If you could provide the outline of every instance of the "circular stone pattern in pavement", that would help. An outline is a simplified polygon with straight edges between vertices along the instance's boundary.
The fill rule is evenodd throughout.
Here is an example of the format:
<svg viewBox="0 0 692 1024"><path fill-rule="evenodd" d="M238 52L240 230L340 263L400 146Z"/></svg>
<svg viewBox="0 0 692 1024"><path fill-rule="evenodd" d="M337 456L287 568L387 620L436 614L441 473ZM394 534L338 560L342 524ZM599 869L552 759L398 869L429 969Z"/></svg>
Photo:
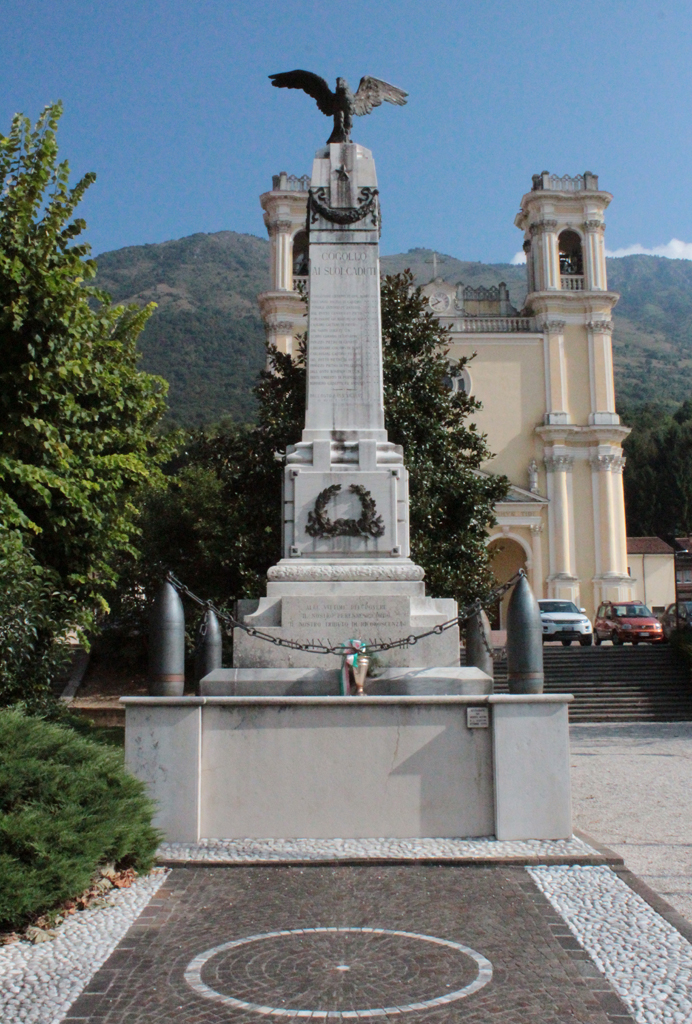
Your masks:
<svg viewBox="0 0 692 1024"><path fill-rule="evenodd" d="M185 980L198 995L236 1009L277 1016L353 1019L406 1013L440 1006L466 997L484 987L492 978L492 963L473 949L455 942L421 934L374 928L306 928L253 935L216 946L195 957L186 968Z"/></svg>

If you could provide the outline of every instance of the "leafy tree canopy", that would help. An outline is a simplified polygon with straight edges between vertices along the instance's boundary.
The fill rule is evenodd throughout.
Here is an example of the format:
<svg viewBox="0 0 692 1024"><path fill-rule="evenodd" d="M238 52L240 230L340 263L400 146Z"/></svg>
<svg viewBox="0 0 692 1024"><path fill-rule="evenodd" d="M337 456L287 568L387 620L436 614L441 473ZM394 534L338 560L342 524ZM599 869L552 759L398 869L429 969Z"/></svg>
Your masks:
<svg viewBox="0 0 692 1024"><path fill-rule="evenodd" d="M627 459L624 477L624 484L628 534L632 536L658 536L670 542L675 536L689 536L692 532L692 402L684 401L672 416L660 404L649 404L636 408L622 410L623 421L632 427L632 432L622 446Z"/></svg>
<svg viewBox="0 0 692 1024"><path fill-rule="evenodd" d="M159 463L166 457L168 446L155 432L165 408L165 381L137 371L136 340L152 309L112 306L107 295L87 283L96 274L86 243L74 244L86 223L72 214L96 175L89 173L70 188L68 163L58 161L57 128L62 106L54 103L45 109L34 128L26 117L16 115L8 135L0 137L0 338L3 356L0 372L0 555L16 559L17 537L51 585L64 593L69 622L87 624L115 579L114 561L119 552L133 549L136 492L160 479ZM39 630L47 645L60 627Z"/></svg>

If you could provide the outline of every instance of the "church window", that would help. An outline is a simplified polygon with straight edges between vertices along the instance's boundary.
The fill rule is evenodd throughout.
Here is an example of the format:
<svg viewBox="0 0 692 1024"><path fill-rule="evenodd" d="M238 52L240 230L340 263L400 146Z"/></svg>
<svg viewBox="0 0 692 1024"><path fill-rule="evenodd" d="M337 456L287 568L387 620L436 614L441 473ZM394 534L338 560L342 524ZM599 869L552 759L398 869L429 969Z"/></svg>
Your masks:
<svg viewBox="0 0 692 1024"><path fill-rule="evenodd" d="M466 369L462 369L458 376L445 376L443 379L445 386L454 392L461 392L471 396L472 385L470 376Z"/></svg>
<svg viewBox="0 0 692 1024"><path fill-rule="evenodd" d="M559 236L558 242L559 246L559 251L560 273L562 276L583 275L583 260L581 240L578 234L571 230L564 230Z"/></svg>

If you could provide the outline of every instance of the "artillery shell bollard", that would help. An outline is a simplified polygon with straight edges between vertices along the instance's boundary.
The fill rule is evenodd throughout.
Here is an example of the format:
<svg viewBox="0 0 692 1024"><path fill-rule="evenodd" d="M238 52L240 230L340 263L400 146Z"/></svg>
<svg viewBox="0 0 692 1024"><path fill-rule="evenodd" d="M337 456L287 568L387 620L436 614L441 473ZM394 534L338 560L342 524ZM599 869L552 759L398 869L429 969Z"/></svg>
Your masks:
<svg viewBox="0 0 692 1024"><path fill-rule="evenodd" d="M479 609L467 620L465 637L466 665L478 668L493 679L494 671L490 625L485 610Z"/></svg>
<svg viewBox="0 0 692 1024"><path fill-rule="evenodd" d="M522 575L512 591L507 612L507 659L509 692L516 694L537 694L543 692L544 685L542 631L539 608L526 576Z"/></svg>
<svg viewBox="0 0 692 1024"><path fill-rule="evenodd" d="M161 586L154 600L150 615L149 644L149 694L153 696L178 697L184 694L185 628L184 609L179 595L171 583L167 582Z"/></svg>
<svg viewBox="0 0 692 1024"><path fill-rule="evenodd" d="M195 681L198 685L202 678L212 671L222 667L222 631L217 617L212 610L208 607L202 619L197 632L195 658Z"/></svg>

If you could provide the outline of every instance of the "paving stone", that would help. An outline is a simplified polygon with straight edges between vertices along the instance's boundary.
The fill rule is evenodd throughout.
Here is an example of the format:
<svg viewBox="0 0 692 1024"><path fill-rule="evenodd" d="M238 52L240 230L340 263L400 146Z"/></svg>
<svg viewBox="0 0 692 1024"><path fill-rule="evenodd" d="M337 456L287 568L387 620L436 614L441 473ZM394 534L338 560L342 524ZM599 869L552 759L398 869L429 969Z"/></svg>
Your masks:
<svg viewBox="0 0 692 1024"><path fill-rule="evenodd" d="M583 970L591 962L523 868L375 864L370 866L309 866L174 868L158 898L168 896L173 911L163 925L139 918L136 946L121 946L103 967L111 980L106 992L83 995L70 1012L72 1020L88 1009L85 1019L106 1024L256 1024L262 1013L246 1007L270 1008L276 1020L331 1019L483 1024L605 1024L633 1020L601 973ZM486 958L492 966L492 980L469 994L458 994L480 977ZM186 971L219 995L216 1000L204 997L185 980Z"/></svg>

